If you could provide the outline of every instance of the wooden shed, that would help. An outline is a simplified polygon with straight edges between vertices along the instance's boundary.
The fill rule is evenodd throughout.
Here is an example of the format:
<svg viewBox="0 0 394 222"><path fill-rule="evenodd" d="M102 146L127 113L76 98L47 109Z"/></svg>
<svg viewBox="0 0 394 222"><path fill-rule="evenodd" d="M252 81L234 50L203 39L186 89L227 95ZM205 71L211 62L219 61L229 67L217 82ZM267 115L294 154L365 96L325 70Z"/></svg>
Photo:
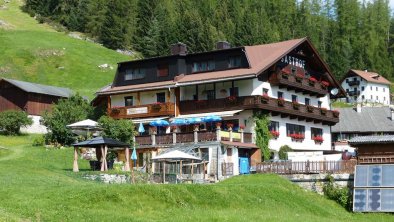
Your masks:
<svg viewBox="0 0 394 222"><path fill-rule="evenodd" d="M358 164L394 164L394 135L381 135L379 136L364 136L356 137L349 141L350 145L356 148Z"/></svg>
<svg viewBox="0 0 394 222"><path fill-rule="evenodd" d="M45 85L3 78L4 79L0 79L0 112L8 110L21 110L25 111L30 115L34 115L39 116L46 110L51 110L52 104L57 102L60 98L66 98L70 97L73 93L71 89Z"/></svg>

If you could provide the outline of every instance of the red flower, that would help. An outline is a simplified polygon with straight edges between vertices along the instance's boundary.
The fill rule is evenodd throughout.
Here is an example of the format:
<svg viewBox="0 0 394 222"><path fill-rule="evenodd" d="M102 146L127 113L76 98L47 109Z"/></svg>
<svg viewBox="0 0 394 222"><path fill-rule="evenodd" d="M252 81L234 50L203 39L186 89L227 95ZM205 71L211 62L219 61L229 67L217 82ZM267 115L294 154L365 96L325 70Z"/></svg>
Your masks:
<svg viewBox="0 0 394 222"><path fill-rule="evenodd" d="M325 140L321 137L323 136L315 136L311 138L316 142L319 142L320 143L324 141Z"/></svg>
<svg viewBox="0 0 394 222"><path fill-rule="evenodd" d="M313 82L317 82L316 78L312 77L311 78L310 76L309 81Z"/></svg>
<svg viewBox="0 0 394 222"><path fill-rule="evenodd" d="M279 137L280 133L277 131L273 130L269 132L271 133L271 135L276 138Z"/></svg>
<svg viewBox="0 0 394 222"><path fill-rule="evenodd" d="M267 93L263 93L262 97L265 99L269 99L270 98L268 94Z"/></svg>
<svg viewBox="0 0 394 222"><path fill-rule="evenodd" d="M234 124L232 123L227 123L227 128L233 128Z"/></svg>
<svg viewBox="0 0 394 222"><path fill-rule="evenodd" d="M325 81L321 81L321 85L325 87L328 87L330 85L329 82Z"/></svg>
<svg viewBox="0 0 394 222"><path fill-rule="evenodd" d="M239 128L241 129L245 129L245 126L244 125L240 125Z"/></svg>
<svg viewBox="0 0 394 222"><path fill-rule="evenodd" d="M290 134L290 137L295 140L302 140L306 137L302 134L298 133L293 133L295 134Z"/></svg>
<svg viewBox="0 0 394 222"><path fill-rule="evenodd" d="M227 100L231 102L235 102L237 99L237 97L235 96L230 96L226 97Z"/></svg>
<svg viewBox="0 0 394 222"><path fill-rule="evenodd" d="M297 76L295 77L300 78L304 78L304 74L299 73L295 75Z"/></svg>

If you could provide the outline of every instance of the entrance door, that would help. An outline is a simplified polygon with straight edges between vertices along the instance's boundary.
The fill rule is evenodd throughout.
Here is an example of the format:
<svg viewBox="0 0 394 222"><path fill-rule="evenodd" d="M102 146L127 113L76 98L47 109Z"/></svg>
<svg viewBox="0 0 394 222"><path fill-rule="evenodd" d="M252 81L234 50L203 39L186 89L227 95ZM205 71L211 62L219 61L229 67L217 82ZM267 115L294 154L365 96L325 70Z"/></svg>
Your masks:
<svg viewBox="0 0 394 222"><path fill-rule="evenodd" d="M249 158L245 157L239 157L239 173L242 174L248 174L250 173L249 162Z"/></svg>

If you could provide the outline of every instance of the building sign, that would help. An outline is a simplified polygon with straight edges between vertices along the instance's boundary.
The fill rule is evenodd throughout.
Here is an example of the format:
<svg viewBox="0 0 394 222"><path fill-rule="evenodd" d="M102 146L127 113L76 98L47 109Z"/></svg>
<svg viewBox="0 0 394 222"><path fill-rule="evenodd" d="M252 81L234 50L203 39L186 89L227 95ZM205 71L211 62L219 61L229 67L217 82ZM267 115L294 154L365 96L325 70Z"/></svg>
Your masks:
<svg viewBox="0 0 394 222"><path fill-rule="evenodd" d="M295 57L286 55L287 56L285 56L281 59L281 63L282 62L286 64L289 64L294 66L299 67L304 69L305 65L305 60L299 59Z"/></svg>
<svg viewBox="0 0 394 222"><path fill-rule="evenodd" d="M140 114L148 113L148 107L139 107L137 108L128 108L127 111L127 115Z"/></svg>

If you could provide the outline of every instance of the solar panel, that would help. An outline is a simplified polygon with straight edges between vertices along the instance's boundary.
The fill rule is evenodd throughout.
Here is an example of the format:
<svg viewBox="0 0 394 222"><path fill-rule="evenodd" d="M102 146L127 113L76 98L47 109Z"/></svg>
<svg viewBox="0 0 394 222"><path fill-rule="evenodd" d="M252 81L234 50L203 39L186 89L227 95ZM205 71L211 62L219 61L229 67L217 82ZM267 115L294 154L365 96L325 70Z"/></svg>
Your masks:
<svg viewBox="0 0 394 222"><path fill-rule="evenodd" d="M353 210L359 212L394 212L394 165L356 165L354 184Z"/></svg>

